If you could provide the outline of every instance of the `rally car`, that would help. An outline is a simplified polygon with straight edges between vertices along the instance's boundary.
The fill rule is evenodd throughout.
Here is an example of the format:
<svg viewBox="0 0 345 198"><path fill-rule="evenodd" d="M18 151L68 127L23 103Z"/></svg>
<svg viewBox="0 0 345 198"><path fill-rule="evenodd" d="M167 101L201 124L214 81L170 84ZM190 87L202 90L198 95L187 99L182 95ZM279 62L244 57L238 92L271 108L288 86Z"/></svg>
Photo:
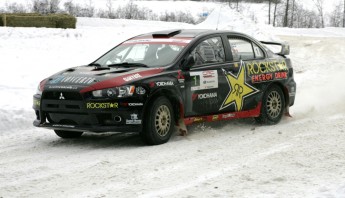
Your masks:
<svg viewBox="0 0 345 198"><path fill-rule="evenodd" d="M73 138L80 137L83 132L139 132L142 139L147 143L153 145L164 143L168 141L177 125L182 132L186 130L186 125L198 122L225 120L238 118L253 117L257 122L265 124L276 124L294 103L296 90L296 85L293 75L293 70L290 59L285 56L289 54L289 45L285 43L260 42L249 36L238 32L209 30L168 30L140 35L127 40L118 45L89 65L70 68L53 75L45 79L39 84L37 92L34 96L33 106L36 116L33 126L53 129L57 135L63 138ZM268 49L267 45L277 45L282 49L275 53Z"/></svg>

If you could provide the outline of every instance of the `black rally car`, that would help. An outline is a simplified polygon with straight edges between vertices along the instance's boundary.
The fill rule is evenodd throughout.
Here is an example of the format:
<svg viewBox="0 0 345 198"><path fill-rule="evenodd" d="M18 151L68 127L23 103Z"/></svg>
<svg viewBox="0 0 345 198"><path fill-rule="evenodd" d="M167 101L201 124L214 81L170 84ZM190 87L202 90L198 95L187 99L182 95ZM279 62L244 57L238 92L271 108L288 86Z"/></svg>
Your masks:
<svg viewBox="0 0 345 198"><path fill-rule="evenodd" d="M228 31L200 30L169 30L140 35L125 41L117 46L89 65L71 68L67 69L47 78L41 82L35 95L33 107L36 114L34 126L54 129L56 134L63 138L71 138L81 136L83 132L139 132L143 140L149 144L160 144L168 141L176 124L181 130L186 130L185 126L197 122L224 120L248 117L254 117L259 123L274 124L280 121L284 112L288 114L288 107L294 104L296 88L290 59L285 56L289 54L289 45L270 42L260 42L244 34ZM264 45L280 45L281 49L276 55Z"/></svg>

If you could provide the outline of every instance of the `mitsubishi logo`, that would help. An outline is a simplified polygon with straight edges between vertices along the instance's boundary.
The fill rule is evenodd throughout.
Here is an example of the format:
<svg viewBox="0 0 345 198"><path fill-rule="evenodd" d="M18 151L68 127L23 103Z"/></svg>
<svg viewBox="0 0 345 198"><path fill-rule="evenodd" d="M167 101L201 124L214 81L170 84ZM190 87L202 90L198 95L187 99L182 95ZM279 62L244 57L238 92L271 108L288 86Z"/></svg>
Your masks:
<svg viewBox="0 0 345 198"><path fill-rule="evenodd" d="M59 98L61 100L65 100L65 97L64 97L62 92L61 91Z"/></svg>

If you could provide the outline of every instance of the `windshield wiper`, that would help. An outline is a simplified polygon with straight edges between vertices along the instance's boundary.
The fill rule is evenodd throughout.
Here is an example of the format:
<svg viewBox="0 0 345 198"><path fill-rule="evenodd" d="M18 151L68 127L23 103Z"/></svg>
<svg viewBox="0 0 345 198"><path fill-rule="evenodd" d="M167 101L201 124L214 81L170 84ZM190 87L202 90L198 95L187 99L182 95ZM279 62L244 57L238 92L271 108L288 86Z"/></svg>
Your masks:
<svg viewBox="0 0 345 198"><path fill-rule="evenodd" d="M107 65L109 67L119 66L128 67L134 66L143 67L148 67L147 65L140 63L135 63L121 62L123 63L118 63Z"/></svg>

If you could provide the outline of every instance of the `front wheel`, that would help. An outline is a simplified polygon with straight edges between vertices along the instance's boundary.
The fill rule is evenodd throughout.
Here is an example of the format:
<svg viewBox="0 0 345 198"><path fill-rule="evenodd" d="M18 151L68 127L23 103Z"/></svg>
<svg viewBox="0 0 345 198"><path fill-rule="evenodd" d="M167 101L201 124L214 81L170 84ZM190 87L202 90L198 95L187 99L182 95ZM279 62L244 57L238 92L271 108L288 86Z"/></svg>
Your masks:
<svg viewBox="0 0 345 198"><path fill-rule="evenodd" d="M61 137L62 138L76 138L80 137L83 133L84 132L76 132L68 131L58 130L54 130L57 136Z"/></svg>
<svg viewBox="0 0 345 198"><path fill-rule="evenodd" d="M258 123L265 124L272 124L270 125L276 124L281 120L283 113L285 105L285 100L284 95L281 89L276 85L271 85L266 91L263 96L262 103L261 111L259 117L255 118Z"/></svg>
<svg viewBox="0 0 345 198"><path fill-rule="evenodd" d="M144 128L141 133L141 137L143 141L151 145L156 145L166 143L170 138L172 134L174 128L174 124L173 109L171 104L169 100L165 97L161 96L156 99L152 102L148 108L147 112L145 114Z"/></svg>

